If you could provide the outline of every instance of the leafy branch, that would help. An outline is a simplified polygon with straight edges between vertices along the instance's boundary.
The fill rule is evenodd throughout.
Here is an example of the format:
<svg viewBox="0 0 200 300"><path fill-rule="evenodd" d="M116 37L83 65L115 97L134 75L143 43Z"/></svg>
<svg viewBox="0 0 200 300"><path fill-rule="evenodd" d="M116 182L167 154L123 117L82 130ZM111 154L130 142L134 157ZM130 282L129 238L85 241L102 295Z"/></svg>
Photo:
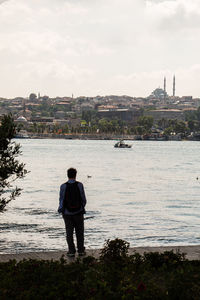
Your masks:
<svg viewBox="0 0 200 300"><path fill-rule="evenodd" d="M28 172L25 168L25 164L17 160L18 156L22 154L21 150L21 146L15 142L12 141L13 136L14 138L16 127L13 118L11 114L7 115L4 115L1 122L0 131L0 212L2 212L10 201L15 199L21 193L21 189L17 187L13 187L13 183L18 179L23 179Z"/></svg>

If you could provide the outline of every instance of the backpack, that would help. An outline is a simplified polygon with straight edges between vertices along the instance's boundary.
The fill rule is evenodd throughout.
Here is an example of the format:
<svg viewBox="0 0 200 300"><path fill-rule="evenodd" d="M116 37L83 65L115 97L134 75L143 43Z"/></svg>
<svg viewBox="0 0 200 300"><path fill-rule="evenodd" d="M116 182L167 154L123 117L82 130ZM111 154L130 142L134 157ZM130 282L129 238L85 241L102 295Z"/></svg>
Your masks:
<svg viewBox="0 0 200 300"><path fill-rule="evenodd" d="M80 210L82 206L82 199L80 193L79 186L78 188L78 183L76 180L74 183L70 183L66 182L66 189L64 201L64 208L65 208L70 212L76 212L80 211Z"/></svg>

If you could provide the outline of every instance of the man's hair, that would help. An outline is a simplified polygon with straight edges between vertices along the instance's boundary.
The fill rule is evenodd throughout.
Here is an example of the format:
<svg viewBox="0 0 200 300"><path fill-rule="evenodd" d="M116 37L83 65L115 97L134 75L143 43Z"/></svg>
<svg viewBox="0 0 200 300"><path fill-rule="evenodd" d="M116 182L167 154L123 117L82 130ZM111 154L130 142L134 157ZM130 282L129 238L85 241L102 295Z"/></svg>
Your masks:
<svg viewBox="0 0 200 300"><path fill-rule="evenodd" d="M74 168L69 168L67 171L68 178L76 178L77 170Z"/></svg>

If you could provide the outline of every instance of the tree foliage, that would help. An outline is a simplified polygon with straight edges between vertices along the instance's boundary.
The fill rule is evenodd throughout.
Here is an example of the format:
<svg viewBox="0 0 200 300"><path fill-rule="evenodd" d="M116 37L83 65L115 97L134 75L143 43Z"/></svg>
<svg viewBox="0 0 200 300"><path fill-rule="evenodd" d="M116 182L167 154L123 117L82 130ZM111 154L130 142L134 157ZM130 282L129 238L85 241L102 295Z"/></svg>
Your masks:
<svg viewBox="0 0 200 300"><path fill-rule="evenodd" d="M166 125L165 126L164 134L167 135L171 135L173 133L177 134L180 133L183 135L187 133L189 133L190 130L189 127L187 127L185 122L174 119L168 119L167 121L166 119L164 123L163 122L163 120L161 120L159 121Z"/></svg>
<svg viewBox="0 0 200 300"><path fill-rule="evenodd" d="M138 121L138 123L139 125L144 127L147 132L150 131L150 130L153 125L154 120L153 117L149 116L141 116Z"/></svg>
<svg viewBox="0 0 200 300"><path fill-rule="evenodd" d="M0 211L3 211L8 203L15 198L20 195L21 189L16 186L14 187L13 185L16 180L25 176L27 172L25 168L25 164L18 161L17 157L21 154L20 145L12 141L15 133L15 125L13 119L11 115L4 115L1 122L0 131Z"/></svg>

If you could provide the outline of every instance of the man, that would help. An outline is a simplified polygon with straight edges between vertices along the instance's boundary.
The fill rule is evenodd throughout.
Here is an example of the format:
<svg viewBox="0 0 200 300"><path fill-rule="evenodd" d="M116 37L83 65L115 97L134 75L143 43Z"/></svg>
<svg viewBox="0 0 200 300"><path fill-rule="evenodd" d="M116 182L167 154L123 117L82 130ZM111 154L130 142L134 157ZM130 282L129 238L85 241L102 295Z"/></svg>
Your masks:
<svg viewBox="0 0 200 300"><path fill-rule="evenodd" d="M60 186L60 190L59 205L58 212L62 214L65 224L66 232L66 237L68 248L67 256L71 257L75 257L76 250L73 238L74 229L75 229L77 244L78 252L79 256L85 255L84 238L84 220L83 216L85 212L86 199L83 184L80 182L76 181L77 170L73 168L69 168L67 172L68 177L68 181Z"/></svg>

